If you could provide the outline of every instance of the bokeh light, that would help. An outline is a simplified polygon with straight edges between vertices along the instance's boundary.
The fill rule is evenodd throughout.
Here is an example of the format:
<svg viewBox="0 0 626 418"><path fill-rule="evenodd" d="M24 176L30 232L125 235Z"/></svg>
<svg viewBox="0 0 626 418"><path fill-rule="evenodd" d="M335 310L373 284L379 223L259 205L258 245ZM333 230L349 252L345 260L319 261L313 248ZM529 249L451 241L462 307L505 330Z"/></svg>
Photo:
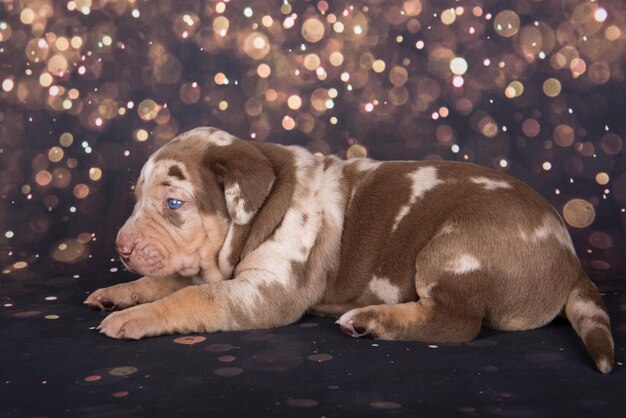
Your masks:
<svg viewBox="0 0 626 418"><path fill-rule="evenodd" d="M306 2L253 0L237 6L232 2L167 2L158 8L148 2L75 0L66 2L32 1L0 3L0 183L2 227L0 269L14 273L32 268L45 260L76 266L108 261L114 249L114 227L122 223L132 202L132 188L148 155L183 131L201 125L217 126L245 139L303 145L322 156L333 152L344 158L411 159L448 159L477 163L509 173L529 183L562 212L585 267L621 268L626 224L626 170L623 153L626 125L624 110L626 27L621 0L575 0L552 7L550 2L514 2L405 0L398 2ZM94 214L103 212L104 222L93 222ZM590 245L595 252L586 259Z"/></svg>
<svg viewBox="0 0 626 418"><path fill-rule="evenodd" d="M566 203L563 209L563 216L567 223L572 226L578 228L583 228L591 225L595 218L595 210L593 206L585 200L576 198L571 200Z"/></svg>

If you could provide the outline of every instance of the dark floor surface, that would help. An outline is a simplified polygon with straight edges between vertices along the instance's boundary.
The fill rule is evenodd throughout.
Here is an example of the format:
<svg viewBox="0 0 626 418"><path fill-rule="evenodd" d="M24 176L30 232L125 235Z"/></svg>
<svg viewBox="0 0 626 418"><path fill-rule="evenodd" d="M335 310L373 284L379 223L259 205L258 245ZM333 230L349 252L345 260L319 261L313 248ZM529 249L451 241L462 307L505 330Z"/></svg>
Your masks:
<svg viewBox="0 0 626 418"><path fill-rule="evenodd" d="M64 417L215 416L224 417L287 416L310 417L389 416L433 417L467 416L524 417L624 417L626 406L626 372L623 366L626 341L626 292L621 287L624 280L603 280L600 284L612 318L617 362L612 374L604 376L595 369L570 325L563 318L540 330L507 333L484 330L478 339L468 344L437 346L413 342L394 342L349 338L328 318L306 317L286 328L262 331L234 332L187 336L166 336L133 342L108 339L94 329L106 314L92 311L81 305L86 295L97 287L113 284L110 276L103 279L67 276L46 278L28 271L6 279L2 288L1 328L0 417ZM125 273L117 273L115 282L132 278Z"/></svg>

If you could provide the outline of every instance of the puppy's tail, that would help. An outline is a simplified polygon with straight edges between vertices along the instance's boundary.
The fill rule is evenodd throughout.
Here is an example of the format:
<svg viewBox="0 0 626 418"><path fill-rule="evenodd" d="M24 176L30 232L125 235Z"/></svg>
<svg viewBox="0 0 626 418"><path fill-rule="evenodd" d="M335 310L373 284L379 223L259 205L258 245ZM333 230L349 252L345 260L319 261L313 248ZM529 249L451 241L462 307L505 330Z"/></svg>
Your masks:
<svg viewBox="0 0 626 418"><path fill-rule="evenodd" d="M570 293L565 304L565 313L569 321L584 343L589 354L599 370L603 373L608 373L613 369L614 361L614 344L610 329L610 320L603 301L597 288L581 269L576 285Z"/></svg>

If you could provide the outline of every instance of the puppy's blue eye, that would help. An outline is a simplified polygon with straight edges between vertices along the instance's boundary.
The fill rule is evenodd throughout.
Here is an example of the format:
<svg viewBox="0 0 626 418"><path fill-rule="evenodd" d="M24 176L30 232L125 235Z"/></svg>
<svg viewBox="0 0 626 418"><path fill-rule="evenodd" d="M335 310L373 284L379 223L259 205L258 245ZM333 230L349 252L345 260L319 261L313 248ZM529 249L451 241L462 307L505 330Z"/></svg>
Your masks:
<svg viewBox="0 0 626 418"><path fill-rule="evenodd" d="M167 201L167 207L170 209L177 209L181 207L184 203L184 202L178 199L172 198L168 198Z"/></svg>

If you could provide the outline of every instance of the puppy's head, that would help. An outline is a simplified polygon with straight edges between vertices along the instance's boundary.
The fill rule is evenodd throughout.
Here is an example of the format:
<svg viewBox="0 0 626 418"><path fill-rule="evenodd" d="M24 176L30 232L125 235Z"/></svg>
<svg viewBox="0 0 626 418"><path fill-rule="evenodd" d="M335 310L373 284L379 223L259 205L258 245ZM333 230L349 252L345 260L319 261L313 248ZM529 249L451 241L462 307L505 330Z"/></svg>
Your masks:
<svg viewBox="0 0 626 418"><path fill-rule="evenodd" d="M143 167L135 189L136 203L133 213L118 233L117 248L121 258L129 269L146 276L165 277L176 275L202 278L205 282L225 279L218 266L219 252L225 239L229 227L233 224L243 225L251 222L269 193L274 177L270 162L253 145L214 128L197 128L179 136L153 154Z"/></svg>

